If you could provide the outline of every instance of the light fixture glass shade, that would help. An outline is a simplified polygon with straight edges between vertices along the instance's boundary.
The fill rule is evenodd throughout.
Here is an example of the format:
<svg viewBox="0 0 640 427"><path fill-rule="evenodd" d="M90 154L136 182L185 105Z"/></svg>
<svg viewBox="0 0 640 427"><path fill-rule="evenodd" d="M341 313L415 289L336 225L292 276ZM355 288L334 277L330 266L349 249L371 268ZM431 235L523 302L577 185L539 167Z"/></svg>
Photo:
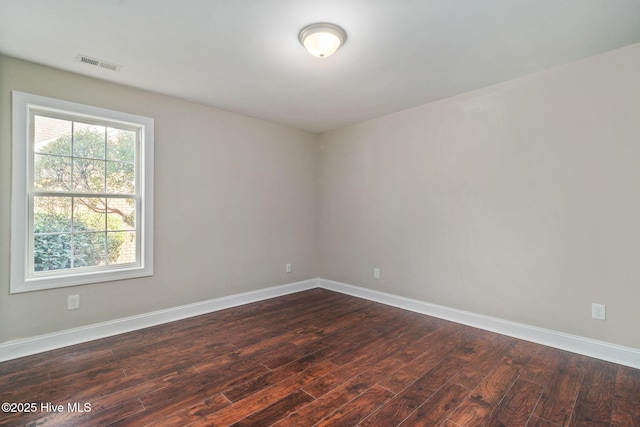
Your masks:
<svg viewBox="0 0 640 427"><path fill-rule="evenodd" d="M323 58L330 56L346 41L346 32L340 27L334 24L326 23L316 23L308 26L302 29L299 34L299 39L309 53L314 57Z"/></svg>

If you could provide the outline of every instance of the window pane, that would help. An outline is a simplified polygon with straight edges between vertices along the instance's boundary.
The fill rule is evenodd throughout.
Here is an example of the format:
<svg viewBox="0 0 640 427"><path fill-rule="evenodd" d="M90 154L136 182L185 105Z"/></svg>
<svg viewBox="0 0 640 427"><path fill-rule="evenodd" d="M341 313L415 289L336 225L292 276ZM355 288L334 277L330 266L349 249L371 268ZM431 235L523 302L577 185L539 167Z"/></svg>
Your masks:
<svg viewBox="0 0 640 427"><path fill-rule="evenodd" d="M107 200L107 218L108 230L116 231L123 230L135 230L135 199L131 198L111 198Z"/></svg>
<svg viewBox="0 0 640 427"><path fill-rule="evenodd" d="M106 231L106 203L105 199L99 198L74 198L74 212L73 217L74 233L92 231Z"/></svg>
<svg viewBox="0 0 640 427"><path fill-rule="evenodd" d="M106 128L102 126L91 125L82 123L74 122L73 156L94 159L105 159L105 136Z"/></svg>
<svg viewBox="0 0 640 427"><path fill-rule="evenodd" d="M67 233L59 233L61 234L34 235L34 271L40 271L55 270L69 268L71 259L71 235Z"/></svg>
<svg viewBox="0 0 640 427"><path fill-rule="evenodd" d="M106 159L111 160L129 162L134 162L135 158L135 145L137 137L137 132L112 128L107 128L107 148Z"/></svg>
<svg viewBox="0 0 640 427"><path fill-rule="evenodd" d="M54 154L69 156L71 155L71 121L52 118L36 115L34 118L34 152Z"/></svg>
<svg viewBox="0 0 640 427"><path fill-rule="evenodd" d="M67 197L38 197L37 195L34 199L34 234L49 233L71 232L71 198Z"/></svg>
<svg viewBox="0 0 640 427"><path fill-rule="evenodd" d="M107 186L106 191L107 193L122 194L135 194L135 184L134 165L131 163L115 162L109 161L107 164Z"/></svg>
<svg viewBox="0 0 640 427"><path fill-rule="evenodd" d="M106 233L102 232L100 233L74 233L73 237L74 241L74 267L80 267L101 265L105 265L106 255L106 249L105 245L106 241Z"/></svg>
<svg viewBox="0 0 640 427"><path fill-rule="evenodd" d="M105 162L101 160L78 159L74 158L73 161L73 180L74 190L77 192L100 192L100 193L104 192L105 184Z"/></svg>
<svg viewBox="0 0 640 427"><path fill-rule="evenodd" d="M107 232L108 260L109 264L117 264L132 263L136 262L136 246L135 231L121 231L117 232Z"/></svg>
<svg viewBox="0 0 640 427"><path fill-rule="evenodd" d="M34 189L41 191L69 191L71 187L71 158L67 157L55 156L39 154L35 154L34 159Z"/></svg>

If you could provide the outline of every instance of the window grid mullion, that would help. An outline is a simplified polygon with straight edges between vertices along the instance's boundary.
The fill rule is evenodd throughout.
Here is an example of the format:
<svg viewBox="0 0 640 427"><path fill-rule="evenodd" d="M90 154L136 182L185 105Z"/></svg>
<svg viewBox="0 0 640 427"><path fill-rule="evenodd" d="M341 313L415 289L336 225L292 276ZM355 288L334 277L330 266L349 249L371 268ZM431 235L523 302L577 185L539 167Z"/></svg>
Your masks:
<svg viewBox="0 0 640 427"><path fill-rule="evenodd" d="M75 254L75 232L74 228L75 224L75 197L71 197L71 224L70 247L70 268L74 268Z"/></svg>
<svg viewBox="0 0 640 427"><path fill-rule="evenodd" d="M75 189L74 169L75 165L74 149L75 131L75 121L71 121L71 151L70 155L71 161L71 177L70 175L71 183L71 191L74 191Z"/></svg>
<svg viewBox="0 0 640 427"><path fill-rule="evenodd" d="M136 194L107 193L86 193L62 192L32 191L33 195L39 197L69 197L92 198L102 198L106 197L113 198L125 198L136 199Z"/></svg>
<svg viewBox="0 0 640 427"><path fill-rule="evenodd" d="M71 224L70 247L70 268L73 269L75 262L75 232L74 228L75 224L75 197L71 197ZM75 121L71 120L71 154L70 152L71 159L71 177L70 175L71 183L71 191L75 190L75 176L74 172L75 162L74 156L75 150L74 151L75 133Z"/></svg>
<svg viewBox="0 0 640 427"><path fill-rule="evenodd" d="M103 190L106 195L107 192L107 178L108 174L107 169L107 132L108 128L109 127L105 126L104 139L104 164L103 185Z"/></svg>
<svg viewBox="0 0 640 427"><path fill-rule="evenodd" d="M108 266L108 207L108 203L109 199L106 197L102 200L104 200L104 237L103 241L104 259L104 264ZM104 140L104 181L103 183L104 193L107 194L107 149L108 131L108 127L105 125Z"/></svg>

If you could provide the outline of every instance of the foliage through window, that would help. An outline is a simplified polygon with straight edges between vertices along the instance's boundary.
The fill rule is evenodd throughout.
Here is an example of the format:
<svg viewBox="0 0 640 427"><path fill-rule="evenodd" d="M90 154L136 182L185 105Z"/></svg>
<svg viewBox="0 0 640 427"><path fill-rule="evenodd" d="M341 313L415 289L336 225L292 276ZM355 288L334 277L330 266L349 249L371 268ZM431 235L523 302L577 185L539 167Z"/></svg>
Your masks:
<svg viewBox="0 0 640 427"><path fill-rule="evenodd" d="M136 277L150 272L150 257L146 258L150 220L149 210L150 190L148 185L150 162L142 158L151 152L149 118L145 124L63 110L46 105L33 104L26 107L25 141L17 140L14 133L14 146L25 143L28 149L22 150L27 160L25 188L27 197L26 212L26 243L23 247L25 274L24 282L32 281L37 288L61 286L71 279L72 284L109 280L107 276L101 276L96 273L126 270L134 273L112 277L117 278ZM58 279L54 286L43 284L42 279ZM111 110L96 109L111 117ZM31 290L34 286L25 286L23 290ZM77 279L84 274L90 279ZM58 100L55 104L70 104ZM29 98L35 95L21 94ZM95 108L72 104L78 107ZM13 203L21 203L14 198Z"/></svg>
<svg viewBox="0 0 640 427"><path fill-rule="evenodd" d="M135 152L137 131L89 124L71 120L49 117L36 113L34 119L34 188L33 214L34 218L33 240L34 270L39 271L135 262L136 229L135 218Z"/></svg>

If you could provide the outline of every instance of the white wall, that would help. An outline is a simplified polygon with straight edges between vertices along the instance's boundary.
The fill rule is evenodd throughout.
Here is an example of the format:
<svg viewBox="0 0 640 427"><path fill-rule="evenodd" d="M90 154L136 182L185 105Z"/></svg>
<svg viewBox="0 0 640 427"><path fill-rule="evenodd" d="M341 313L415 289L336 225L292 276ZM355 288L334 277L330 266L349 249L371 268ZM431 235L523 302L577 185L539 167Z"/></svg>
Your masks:
<svg viewBox="0 0 640 427"><path fill-rule="evenodd" d="M317 185L317 136L278 125L167 97L0 56L0 343L175 306L316 277ZM155 275L147 278L9 295L11 158L11 89L143 115L155 118ZM67 295L76 293L81 295L81 308L72 312L66 309ZM285 274L285 263L293 263L293 273Z"/></svg>
<svg viewBox="0 0 640 427"><path fill-rule="evenodd" d="M322 277L447 306L632 347L640 348L640 154L640 43L565 66L331 132L321 137L320 176L320 273ZM607 322L591 320L591 302L607 304ZM372 268L380 267L382 279L373 279Z"/></svg>

